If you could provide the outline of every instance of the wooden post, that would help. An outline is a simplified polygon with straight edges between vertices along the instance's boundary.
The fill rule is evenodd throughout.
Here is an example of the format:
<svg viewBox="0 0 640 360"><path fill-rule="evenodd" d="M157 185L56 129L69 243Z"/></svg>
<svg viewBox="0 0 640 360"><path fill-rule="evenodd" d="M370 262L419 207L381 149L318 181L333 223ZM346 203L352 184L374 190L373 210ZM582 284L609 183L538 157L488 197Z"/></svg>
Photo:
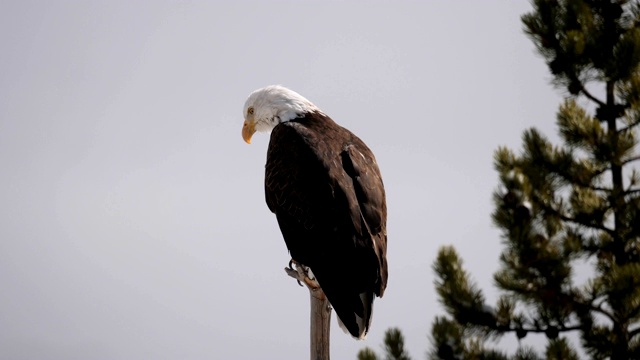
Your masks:
<svg viewBox="0 0 640 360"><path fill-rule="evenodd" d="M307 287L310 293L310 360L330 360L330 327L331 313L332 309L326 296L315 279L310 279L307 275L306 268L296 263L296 268L284 268L288 275L296 279L300 283L304 283Z"/></svg>
<svg viewBox="0 0 640 360"><path fill-rule="evenodd" d="M321 288L313 289L309 286L311 307L310 316L310 338L311 360L330 360L330 328L331 312L332 310L329 302Z"/></svg>

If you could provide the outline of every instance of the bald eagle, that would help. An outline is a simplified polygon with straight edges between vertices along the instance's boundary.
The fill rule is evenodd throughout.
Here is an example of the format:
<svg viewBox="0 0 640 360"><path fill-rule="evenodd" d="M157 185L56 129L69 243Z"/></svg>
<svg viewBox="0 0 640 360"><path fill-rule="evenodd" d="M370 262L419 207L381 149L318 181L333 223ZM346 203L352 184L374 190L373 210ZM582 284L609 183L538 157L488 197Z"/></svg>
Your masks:
<svg viewBox="0 0 640 360"><path fill-rule="evenodd" d="M387 212L384 186L374 154L361 139L334 121L306 98L291 90L281 86L269 86L252 92L243 108L244 120L241 137L249 144L255 131L271 131L265 169L265 191L267 207L275 214L286 245L294 262L310 269L337 314L341 327L357 339L364 339L370 327L374 297L382 297L386 287L388 274L386 257L387 239L386 222Z"/></svg>

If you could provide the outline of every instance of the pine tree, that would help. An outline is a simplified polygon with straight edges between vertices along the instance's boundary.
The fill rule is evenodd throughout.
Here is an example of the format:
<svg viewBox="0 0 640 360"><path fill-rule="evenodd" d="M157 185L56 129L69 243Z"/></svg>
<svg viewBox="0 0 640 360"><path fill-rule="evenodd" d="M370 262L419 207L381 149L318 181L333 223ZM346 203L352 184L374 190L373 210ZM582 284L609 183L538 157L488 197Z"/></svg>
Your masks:
<svg viewBox="0 0 640 360"><path fill-rule="evenodd" d="M400 330L396 328L390 328L385 333L383 346L385 354L384 360L410 360L410 358L404 349L404 338ZM357 357L358 360L378 360L378 357L372 349L366 347L359 351Z"/></svg>
<svg viewBox="0 0 640 360"><path fill-rule="evenodd" d="M495 209L492 218L502 234L504 249L500 257L500 268L493 278L501 294L495 306L487 305L483 293L471 280L455 250L451 247L441 248L433 267L437 276L436 289L449 317L437 317L432 326L431 359L542 359L578 359L578 344L566 337L570 333L578 334L583 353L594 359L640 359L640 178L637 167L640 160L637 150L640 119L640 3L636 1L612 0L534 0L532 12L522 17L525 31L547 63L556 86L568 95L557 112L557 124L562 145L554 145L542 134L533 128L524 132L522 149L518 154L504 147L496 150L494 163L501 183L494 194ZM512 356L486 346L486 339L512 335L521 340L530 333L544 334L548 340L545 351L522 347ZM576 266L584 270L576 277Z"/></svg>

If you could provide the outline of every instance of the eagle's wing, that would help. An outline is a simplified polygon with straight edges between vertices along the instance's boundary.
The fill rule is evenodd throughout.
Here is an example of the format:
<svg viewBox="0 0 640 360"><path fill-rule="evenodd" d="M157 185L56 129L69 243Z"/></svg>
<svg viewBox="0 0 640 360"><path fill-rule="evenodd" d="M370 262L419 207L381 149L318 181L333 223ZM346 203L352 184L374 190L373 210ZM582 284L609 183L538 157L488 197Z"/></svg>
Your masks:
<svg viewBox="0 0 640 360"><path fill-rule="evenodd" d="M374 294L381 296L385 289L387 277L386 254L386 209L384 189L378 168L372 153L358 138L329 119L329 123L317 122L306 123L288 122L276 126L272 132L265 172L265 189L266 201L271 211L275 213L284 238L293 259L310 267L342 322L354 337L363 338L369 325Z"/></svg>

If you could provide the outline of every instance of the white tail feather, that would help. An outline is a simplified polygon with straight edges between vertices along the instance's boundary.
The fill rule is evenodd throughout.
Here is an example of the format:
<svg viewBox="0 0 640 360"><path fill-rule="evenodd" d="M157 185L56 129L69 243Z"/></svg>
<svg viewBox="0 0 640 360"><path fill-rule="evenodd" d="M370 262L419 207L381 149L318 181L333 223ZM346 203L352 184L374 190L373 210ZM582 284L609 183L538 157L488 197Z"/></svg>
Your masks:
<svg viewBox="0 0 640 360"><path fill-rule="evenodd" d="M373 302L373 294L365 292L359 295L364 311L364 317L361 317L354 313L359 332L359 336L355 339L362 340L366 339L367 332L370 327L371 322L372 318ZM339 316L337 316L339 326L346 334L351 334L343 323Z"/></svg>

